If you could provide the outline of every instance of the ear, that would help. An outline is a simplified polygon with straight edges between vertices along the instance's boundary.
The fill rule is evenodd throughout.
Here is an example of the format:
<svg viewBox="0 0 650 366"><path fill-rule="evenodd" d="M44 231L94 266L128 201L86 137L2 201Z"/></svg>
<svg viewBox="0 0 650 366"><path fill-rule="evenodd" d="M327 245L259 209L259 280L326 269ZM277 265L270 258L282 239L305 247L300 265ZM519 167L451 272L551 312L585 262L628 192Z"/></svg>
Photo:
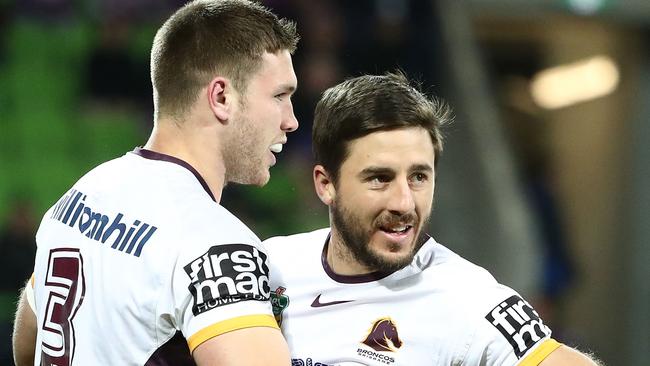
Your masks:
<svg viewBox="0 0 650 366"><path fill-rule="evenodd" d="M225 125L231 117L233 112L232 110L233 102L233 87L231 82L227 78L220 76L213 78L209 84L207 90L210 109L216 118Z"/></svg>
<svg viewBox="0 0 650 366"><path fill-rule="evenodd" d="M326 170L322 165L316 165L313 170L313 178L314 182L315 190L320 200L326 205L330 206L334 202L336 195L336 190L334 184Z"/></svg>

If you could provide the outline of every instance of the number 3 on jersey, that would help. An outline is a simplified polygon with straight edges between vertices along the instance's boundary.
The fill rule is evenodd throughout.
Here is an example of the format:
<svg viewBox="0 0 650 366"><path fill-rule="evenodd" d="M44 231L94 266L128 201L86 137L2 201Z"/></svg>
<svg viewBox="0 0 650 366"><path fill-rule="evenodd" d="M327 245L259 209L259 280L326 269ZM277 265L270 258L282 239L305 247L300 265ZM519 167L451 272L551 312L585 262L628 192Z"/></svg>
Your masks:
<svg viewBox="0 0 650 366"><path fill-rule="evenodd" d="M73 358L75 346L75 338L73 320L83 300L85 291L85 284L83 270L83 259L78 249L66 248L58 248L50 251L44 288L47 299L45 303L45 312L42 325L41 350L41 365L70 366Z"/></svg>

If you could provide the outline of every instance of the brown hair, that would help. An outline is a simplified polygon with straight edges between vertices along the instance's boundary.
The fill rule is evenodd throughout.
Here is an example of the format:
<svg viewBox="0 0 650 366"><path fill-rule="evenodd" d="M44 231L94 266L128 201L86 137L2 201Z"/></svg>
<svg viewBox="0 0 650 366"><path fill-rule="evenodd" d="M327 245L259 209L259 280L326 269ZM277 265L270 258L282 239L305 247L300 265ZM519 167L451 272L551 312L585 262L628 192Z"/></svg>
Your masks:
<svg viewBox="0 0 650 366"><path fill-rule="evenodd" d="M421 127L429 132L434 148L436 164L444 143L439 127L451 120L451 110L444 102L434 97L428 97L411 84L403 72L399 71L379 76L367 75L350 79L331 88L324 92L316 107L312 132L313 153L317 164L321 164L329 173L333 182L337 183L340 166L347 157L349 142L374 132L413 127Z"/></svg>
<svg viewBox="0 0 650 366"><path fill-rule="evenodd" d="M154 92L155 116L167 115L180 119L195 101L201 88L211 80L217 73L231 79L236 90L241 93L245 91L248 79L260 66L263 52L275 53L282 50L294 51L299 38L294 23L278 17L270 11L257 3L245 0L197 0L189 3L177 11L164 23L155 36L151 52L151 76Z"/></svg>

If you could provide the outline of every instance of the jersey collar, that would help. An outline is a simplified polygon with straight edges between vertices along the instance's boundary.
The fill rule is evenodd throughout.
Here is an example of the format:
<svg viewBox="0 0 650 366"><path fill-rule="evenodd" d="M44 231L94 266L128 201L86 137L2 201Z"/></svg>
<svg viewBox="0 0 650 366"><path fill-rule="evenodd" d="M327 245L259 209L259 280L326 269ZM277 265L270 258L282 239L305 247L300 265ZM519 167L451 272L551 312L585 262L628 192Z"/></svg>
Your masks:
<svg viewBox="0 0 650 366"><path fill-rule="evenodd" d="M178 158L168 155L145 149L140 147L136 147L132 152L137 155L142 157L146 159L164 161L176 164L190 171L194 175L211 199L216 202L215 198L206 182L197 170L188 163Z"/></svg>
<svg viewBox="0 0 650 366"><path fill-rule="evenodd" d="M328 247L329 246L331 233L329 233L324 243L321 258L322 265L324 270L331 279L340 283L354 284L359 283L364 283L376 281L380 280L386 277L393 272L387 272L377 271L366 274L358 275L341 275L334 272L330 266L327 261Z"/></svg>
<svg viewBox="0 0 650 366"><path fill-rule="evenodd" d="M361 275L341 275L334 272L327 261L328 247L330 242L331 232L329 232L324 243L321 258L321 262L324 270L330 278L340 283L354 284L378 281L397 272L404 272L406 268L414 267L419 268L413 262L409 265L397 271L392 272L386 271L377 271ZM432 238L428 234L424 233L420 238L422 245ZM418 259L418 254L413 258L415 263ZM419 253L422 249L420 247ZM421 270L416 271L420 272Z"/></svg>

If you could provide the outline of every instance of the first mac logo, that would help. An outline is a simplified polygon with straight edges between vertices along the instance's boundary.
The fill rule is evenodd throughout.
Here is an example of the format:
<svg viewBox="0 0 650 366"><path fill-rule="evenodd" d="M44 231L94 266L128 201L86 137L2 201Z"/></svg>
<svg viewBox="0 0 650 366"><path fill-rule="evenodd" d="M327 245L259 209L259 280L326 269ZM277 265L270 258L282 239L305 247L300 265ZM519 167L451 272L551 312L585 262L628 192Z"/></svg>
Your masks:
<svg viewBox="0 0 650 366"><path fill-rule="evenodd" d="M194 316L217 307L246 300L268 301L270 296L267 260L266 254L261 252L253 246L244 244L214 245L204 254L185 266L184 269L191 281L188 288L195 300L192 309Z"/></svg>
<svg viewBox="0 0 650 366"><path fill-rule="evenodd" d="M526 354L540 339L550 336L551 332L548 326L544 325L537 312L528 303L518 296L513 295L495 307L484 317L497 328L512 346L517 357L520 358Z"/></svg>

